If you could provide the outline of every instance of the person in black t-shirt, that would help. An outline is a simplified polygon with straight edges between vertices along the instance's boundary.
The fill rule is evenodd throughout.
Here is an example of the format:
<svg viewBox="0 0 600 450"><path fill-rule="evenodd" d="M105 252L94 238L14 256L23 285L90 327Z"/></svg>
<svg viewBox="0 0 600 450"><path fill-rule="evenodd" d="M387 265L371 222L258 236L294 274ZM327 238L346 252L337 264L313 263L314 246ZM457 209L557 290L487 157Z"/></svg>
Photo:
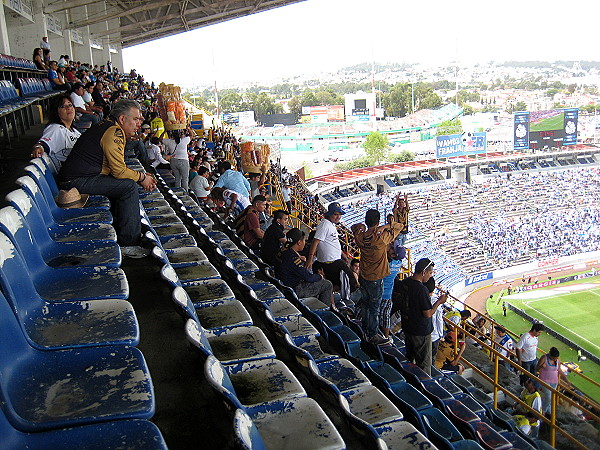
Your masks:
<svg viewBox="0 0 600 450"><path fill-rule="evenodd" d="M432 277L434 262L424 257L417 262L413 275L402 281L401 310L401 323L405 335L406 355L408 360L413 362L427 373L431 374L432 355L431 334L433 330L432 316L440 305L446 302L447 294L442 294L432 306L428 289L423 285Z"/></svg>
<svg viewBox="0 0 600 450"><path fill-rule="evenodd" d="M276 210L273 215L273 222L267 229L264 235L261 253L261 257L266 264L274 265L276 264L281 247L286 243L286 238L284 230L288 220L288 212L283 210Z"/></svg>

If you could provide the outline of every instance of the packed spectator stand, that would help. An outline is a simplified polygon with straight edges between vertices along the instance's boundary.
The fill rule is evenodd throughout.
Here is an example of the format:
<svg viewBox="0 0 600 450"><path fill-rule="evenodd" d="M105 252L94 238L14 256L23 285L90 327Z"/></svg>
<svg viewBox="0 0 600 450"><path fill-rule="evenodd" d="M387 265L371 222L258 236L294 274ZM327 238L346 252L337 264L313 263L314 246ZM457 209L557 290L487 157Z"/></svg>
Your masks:
<svg viewBox="0 0 600 450"><path fill-rule="evenodd" d="M137 279L159 289L147 291L166 325L173 325L168 335L144 336L140 311L149 314L141 302L127 302L131 287L123 269L106 203L97 197L88 208L59 209L54 200L57 190L51 162L45 157L32 160L6 199L9 205L0 210L0 281L2 285L0 343L1 437L8 448L70 445L74 448L161 448L182 446L177 436L194 434L182 428L199 421L204 430L219 431L212 438L195 433L195 443L204 441L207 447L272 448L430 448L546 448L544 443L522 435L492 404L491 397L460 376L450 376L435 370L431 378L404 358L402 338L394 337L394 345L384 349L367 343L359 326L313 298L299 299L291 289L281 284L264 264L212 210L200 205L193 195L173 186L175 180L167 170L158 170L158 190L140 193L140 216L154 260L152 267L137 266L143 275ZM204 376L165 380L163 369L156 378L136 346L145 347L144 354L164 353L163 342L182 341L168 350L177 360L202 366ZM169 405L176 394L209 388L215 393L202 392L208 407L201 410L195 404ZM179 421L164 417L178 407L197 416ZM152 87L141 84L126 95L152 96ZM130 168L144 170L132 152L126 162ZM181 351L186 337L194 352ZM180 372L189 375L189 367L180 367Z"/></svg>

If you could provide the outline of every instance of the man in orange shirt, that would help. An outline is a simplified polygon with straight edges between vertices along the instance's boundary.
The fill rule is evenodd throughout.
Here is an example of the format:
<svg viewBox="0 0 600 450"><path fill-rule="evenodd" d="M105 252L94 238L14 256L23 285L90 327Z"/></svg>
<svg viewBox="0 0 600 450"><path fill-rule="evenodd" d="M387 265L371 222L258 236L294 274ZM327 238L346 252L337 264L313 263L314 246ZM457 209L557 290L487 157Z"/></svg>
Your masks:
<svg viewBox="0 0 600 450"><path fill-rule="evenodd" d="M380 212L374 209L366 211L365 221L367 227L366 232L364 224L355 224L352 228L357 246L361 249L360 266L360 302L362 310L362 326L369 341L375 345L385 344L390 341L378 334L378 320L380 303L383 292L383 280L390 272L387 256L387 248L403 228L401 224L394 222L380 227Z"/></svg>

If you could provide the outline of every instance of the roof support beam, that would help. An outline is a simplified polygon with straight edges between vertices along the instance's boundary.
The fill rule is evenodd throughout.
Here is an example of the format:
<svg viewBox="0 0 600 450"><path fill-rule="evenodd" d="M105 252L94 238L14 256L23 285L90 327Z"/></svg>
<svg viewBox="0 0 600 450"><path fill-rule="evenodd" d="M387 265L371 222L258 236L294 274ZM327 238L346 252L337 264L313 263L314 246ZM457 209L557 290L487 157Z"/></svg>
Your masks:
<svg viewBox="0 0 600 450"><path fill-rule="evenodd" d="M129 9L116 13L109 13L92 18L72 23L64 28L71 29L75 29L84 27L96 23L115 19L126 16L134 15L134 14L157 8L179 2L179 0L163 0L155 2L150 2L134 8Z"/></svg>
<svg viewBox="0 0 600 450"><path fill-rule="evenodd" d="M43 11L47 14L51 14L83 6L94 3L97 3L97 0L69 0L67 1L57 1L50 3L43 7Z"/></svg>

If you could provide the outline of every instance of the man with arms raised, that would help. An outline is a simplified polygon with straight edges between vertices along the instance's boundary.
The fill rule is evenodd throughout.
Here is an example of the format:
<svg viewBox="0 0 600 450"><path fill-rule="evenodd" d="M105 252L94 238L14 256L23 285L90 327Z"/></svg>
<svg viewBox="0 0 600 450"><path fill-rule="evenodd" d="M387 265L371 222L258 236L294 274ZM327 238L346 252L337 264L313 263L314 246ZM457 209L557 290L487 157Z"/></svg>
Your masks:
<svg viewBox="0 0 600 450"><path fill-rule="evenodd" d="M114 104L109 117L104 121L94 125L78 139L73 149L63 164L58 175L59 184L62 189L78 188L79 193L104 195L109 198L119 245L124 256L139 258L149 255L147 250L139 246L141 237L141 226L139 208L138 184L146 190L153 190L156 186L156 180L148 174L129 169L124 163L124 150L127 137L133 136L139 128L143 120L140 110L140 106L135 100L120 100Z"/></svg>

